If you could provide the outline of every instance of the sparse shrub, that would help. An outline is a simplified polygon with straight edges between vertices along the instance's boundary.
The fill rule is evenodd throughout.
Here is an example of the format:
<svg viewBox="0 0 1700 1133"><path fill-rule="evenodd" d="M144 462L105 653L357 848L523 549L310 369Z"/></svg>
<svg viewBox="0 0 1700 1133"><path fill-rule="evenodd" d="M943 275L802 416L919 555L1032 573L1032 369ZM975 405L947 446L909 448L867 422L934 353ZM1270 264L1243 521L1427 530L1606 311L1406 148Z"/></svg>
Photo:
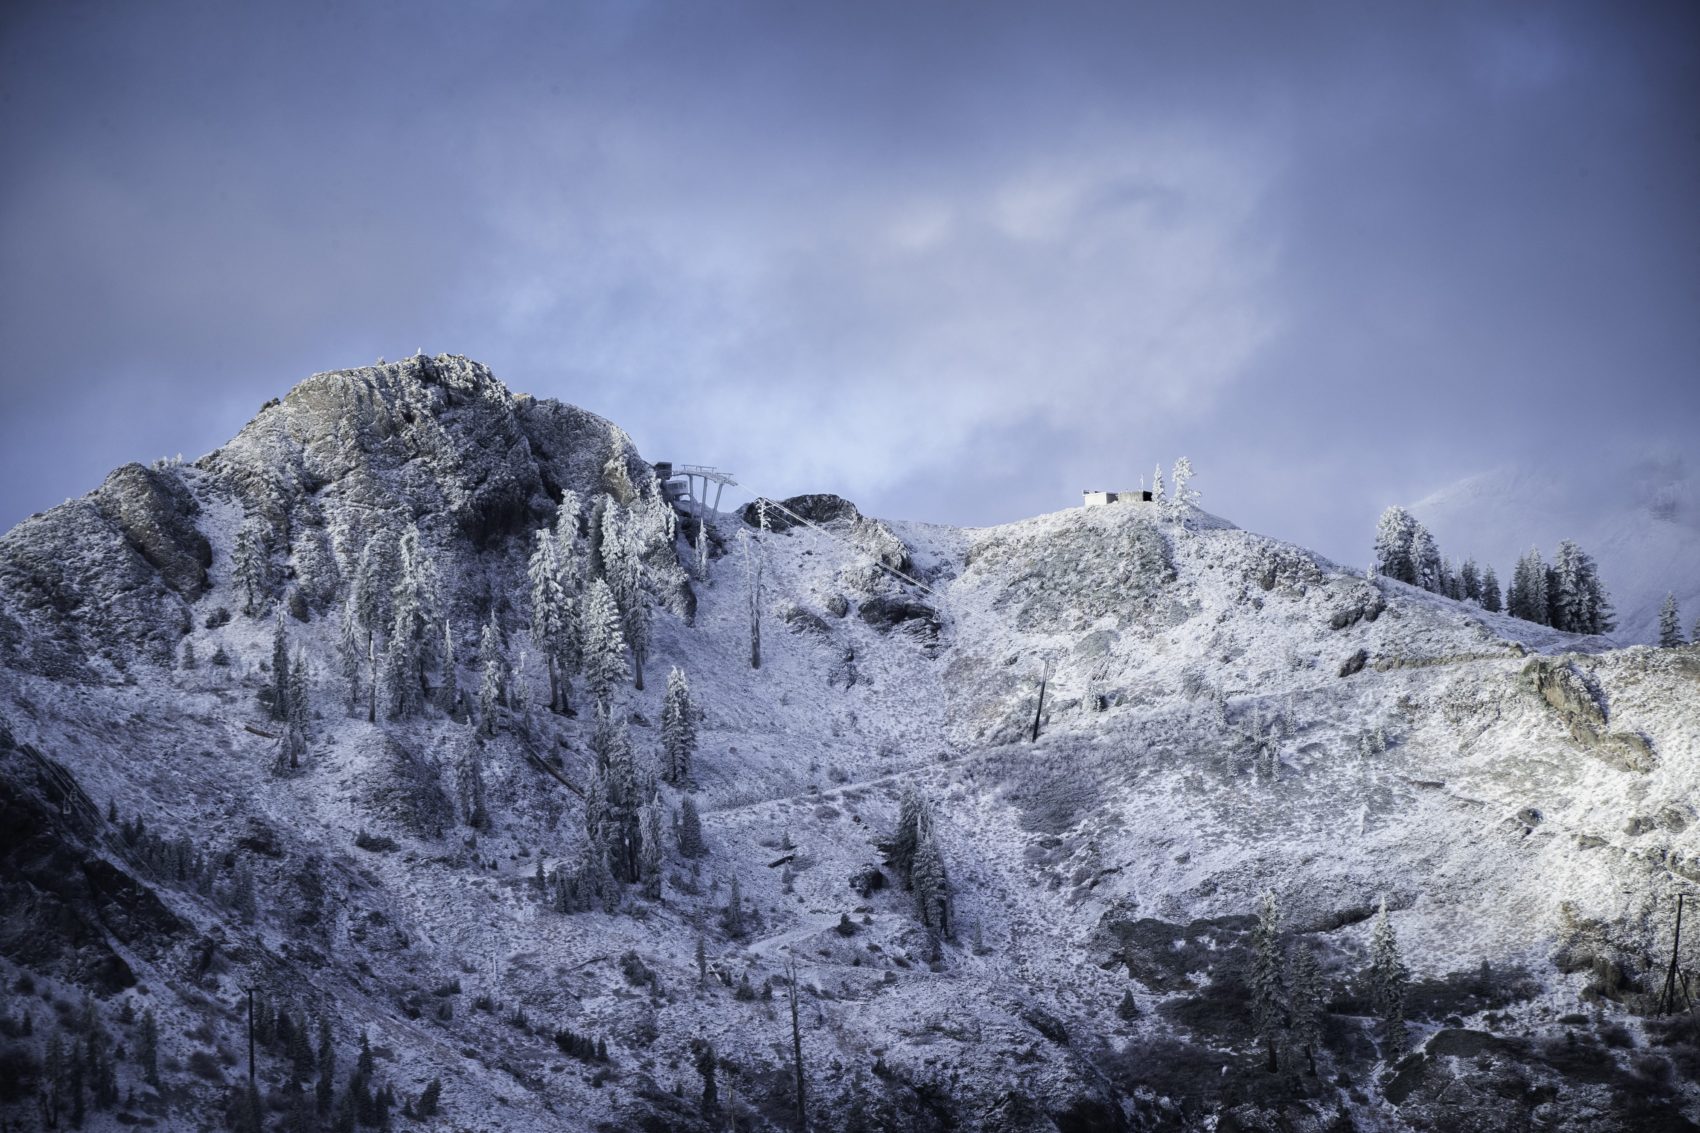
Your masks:
<svg viewBox="0 0 1700 1133"><path fill-rule="evenodd" d="M205 628L210 630L219 628L229 623L232 619L232 615L229 609L221 606L212 611L206 618L204 622Z"/></svg>

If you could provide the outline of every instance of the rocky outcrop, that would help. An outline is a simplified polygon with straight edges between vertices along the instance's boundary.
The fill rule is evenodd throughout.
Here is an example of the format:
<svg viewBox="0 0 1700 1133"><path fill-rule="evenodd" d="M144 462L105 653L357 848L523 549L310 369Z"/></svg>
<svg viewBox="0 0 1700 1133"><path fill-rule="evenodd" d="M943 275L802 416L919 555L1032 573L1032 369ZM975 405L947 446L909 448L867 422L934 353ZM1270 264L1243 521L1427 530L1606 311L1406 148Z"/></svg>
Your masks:
<svg viewBox="0 0 1700 1133"><path fill-rule="evenodd" d="M135 551L158 571L165 584L191 602L207 589L212 548L193 520L199 507L184 484L173 472L154 470L133 462L116 470L90 497L95 509L117 528Z"/></svg>
<svg viewBox="0 0 1700 1133"><path fill-rule="evenodd" d="M1635 732L1609 730L1605 697L1572 664L1561 659L1538 657L1528 662L1521 673L1529 687L1554 711L1581 749L1625 771L1650 772L1658 764L1648 740Z"/></svg>
<svg viewBox="0 0 1700 1133"><path fill-rule="evenodd" d="M98 809L67 769L28 745L18 745L0 725L0 919L0 956L40 971L51 971L110 995L137 982L123 951L158 956L176 939L184 926L149 887L99 851L106 827Z"/></svg>

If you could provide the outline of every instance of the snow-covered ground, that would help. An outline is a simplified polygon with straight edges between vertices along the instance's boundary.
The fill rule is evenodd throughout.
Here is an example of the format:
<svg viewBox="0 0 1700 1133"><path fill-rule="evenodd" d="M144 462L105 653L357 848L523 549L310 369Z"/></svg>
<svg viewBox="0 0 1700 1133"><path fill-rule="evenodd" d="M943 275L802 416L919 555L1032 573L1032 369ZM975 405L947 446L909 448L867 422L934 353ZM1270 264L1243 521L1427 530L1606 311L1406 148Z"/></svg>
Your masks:
<svg viewBox="0 0 1700 1133"><path fill-rule="evenodd" d="M1700 876L1700 655L1571 637L1347 570L1194 509L1177 518L1150 504L1067 510L988 530L846 520L763 535L762 667L749 666L749 597L733 515L715 523L725 553L694 583L695 619L658 611L645 691L619 694L641 757L654 758L667 668L683 668L703 712L695 780L710 852L694 862L670 849L661 901L629 891L620 913L555 914L534 888L535 869L573 862L583 837L582 802L537 762L582 785L590 776L589 722L533 709L490 738L440 713L373 724L347 710L336 673L337 609L286 625L312 663L313 743L300 773L274 775L276 740L257 698L273 641L269 616L207 627L212 610L242 608L230 560L243 519L267 508L327 532L346 574L367 509L409 506L443 568L468 688L478 626L494 608L515 655L526 643L525 535L565 486L590 495L610 457L607 422L510 395L475 367L441 358L434 379L399 366L315 377L197 466L162 470L192 494L212 555L205 594L103 592L103 529L86 520L87 559L66 559L67 609L37 602L40 543L63 538L53 513L5 537L3 717L12 738L63 764L90 797L214 857L213 895L149 877L184 927L153 952L115 943L139 981L105 1001L156 1007L173 1070L159 1096L121 1066L131 1111L172 1123L219 1105L236 1069L187 1073L194 1050L244 1050L234 1007L250 982L332 1021L348 1065L358 1031L370 1033L382 1076L407 1098L440 1077L445 1120L464 1129L692 1128L701 1087L691 1043L711 1040L720 1058L721 1124L789 1127L788 965L803 984L803 1045L818 1125L835 1128L860 1094L885 1128L1179 1127L1233 1109L1319 1127L1345 1112L1363 1128L1423 1126L1442 1103L1377 1065L1360 978L1372 912L1384 897L1415 983L1411 1035L1480 1031L1564 1115L1612 1119L1634 1050L1574 1087L1539 1052L1570 1016L1625 1023L1646 1048L1633 993L1584 1000L1604 964L1645 983L1667 945L1672 894ZM1263 1076L1240 989L1249 920L1263 891L1275 892L1289 930L1323 956L1333 1010L1321 1078ZM880 861L905 788L930 797L955 894L956 933L935 956L900 883L861 897L850 878ZM470 745L484 766L494 827L469 830L454 803L453 764ZM855 547L885 548L900 539L926 591L878 575ZM165 654L130 645L159 636L90 612L123 601L174 631ZM218 898L240 867L254 871L261 900L250 925ZM579 1063L551 1041L558 1026L607 1040L609 1065ZM734 875L754 916L745 937L729 939L719 922ZM73 997L74 964L31 963L46 994ZM58 664L54 633L88 661L86 674ZM117 837L88 850L135 872ZM1674 1108L1697 1114L1693 1082L1676 1084ZM263 1080L281 1089L282 1061L263 1054ZM1139 1016L1115 1013L1131 989Z"/></svg>

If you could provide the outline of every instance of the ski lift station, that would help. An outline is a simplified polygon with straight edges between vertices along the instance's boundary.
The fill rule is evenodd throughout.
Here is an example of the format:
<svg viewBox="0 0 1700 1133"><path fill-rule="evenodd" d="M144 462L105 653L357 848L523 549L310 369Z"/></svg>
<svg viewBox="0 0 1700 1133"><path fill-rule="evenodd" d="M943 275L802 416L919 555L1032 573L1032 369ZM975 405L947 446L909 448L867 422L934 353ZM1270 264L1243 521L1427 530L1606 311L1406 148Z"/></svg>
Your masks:
<svg viewBox="0 0 1700 1133"><path fill-rule="evenodd" d="M1154 494L1149 490L1103 491L1099 490L1083 490L1083 506L1088 508L1120 503L1151 502Z"/></svg>
<svg viewBox="0 0 1700 1133"><path fill-rule="evenodd" d="M731 473L711 467L685 464L675 465L670 462L657 462L654 466L664 499L691 518L700 520L706 516L717 516L721 494L726 486L737 486L737 482ZM714 485L713 499L710 503L708 489L710 484Z"/></svg>

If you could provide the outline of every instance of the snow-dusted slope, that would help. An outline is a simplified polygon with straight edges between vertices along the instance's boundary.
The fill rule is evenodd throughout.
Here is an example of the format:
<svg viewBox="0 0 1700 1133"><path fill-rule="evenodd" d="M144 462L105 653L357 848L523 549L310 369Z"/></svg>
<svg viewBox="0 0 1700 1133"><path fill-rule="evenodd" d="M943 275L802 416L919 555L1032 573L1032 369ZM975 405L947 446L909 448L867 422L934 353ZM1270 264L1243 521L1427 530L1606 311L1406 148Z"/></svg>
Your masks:
<svg viewBox="0 0 1700 1133"><path fill-rule="evenodd" d="M1549 562L1559 539L1572 538L1596 558L1617 610L1616 641L1656 643L1659 609L1667 593L1675 593L1683 610L1682 627L1685 637L1700 614L1700 479L1677 458L1639 460L1632 466L1590 461L1581 479L1572 470L1560 476L1515 465L1468 477L1439 490L1413 505L1413 513L1434 532L1444 552L1459 559L1469 555L1495 566L1502 584L1509 582L1511 565L1531 546L1539 546Z"/></svg>
<svg viewBox="0 0 1700 1133"><path fill-rule="evenodd" d="M258 693L271 652L271 618L208 617L242 607L230 560L240 527L260 515L299 542L322 537L345 578L377 511L415 520L442 570L463 662L493 613L515 658L526 645L525 541L567 487L587 497L651 473L606 421L510 393L474 363L446 357L313 377L196 466L127 470L100 491L0 536L0 768L6 983L39 1030L12 1045L39 1053L51 1005L95 989L106 1027L134 1050L136 1015L151 1005L162 1021L162 1086L121 1063L122 1112L176 1127L221 1109L245 1048L236 1007L244 986L333 1024L344 1081L360 1031L370 1034L378 1078L409 1099L440 1077L445 1127L476 1129L794 1128L786 970L795 964L811 1120L816 1128L1054 1128L1290 1128L1682 1127L1695 1110L1693 1034L1644 1020L1665 961L1672 894L1700 876L1700 652L1610 648L1350 572L1195 510L1178 519L1145 504L1067 511L983 531L838 517L758 537L766 565L762 667L751 670L739 517L721 517L707 579L662 573L647 690L620 693L640 755L654 757L665 669L685 670L703 710L696 782L710 854L669 860L660 902L628 890L620 913L555 914L531 880L577 855L590 756L584 719L505 712L495 738L439 713L376 724L346 710L334 660L340 615L334 597L287 626L312 663L313 744L301 771L280 776ZM1330 1012L1316 1077L1296 1055L1268 1073L1245 1003L1248 928L1262 892L1276 893L1292 947L1313 947L1324 963ZM930 797L955 894L956 933L935 954L901 885L858 892L908 788ZM1362 973L1371 913L1383 897L1415 979L1408 1011L1420 1054L1397 1063L1374 1043ZM469 750L485 770L493 828L472 830L455 800L454 765ZM134 820L207 856L204 872L149 861L120 828ZM286 1047L261 1050L261 1080L281 1112L292 1106ZM734 875L750 905L751 931L735 940L719 924ZM606 1042L608 1063L570 1058L551 1038L560 1027ZM704 1117L696 1053L713 1042L721 1107ZM925 590L883 578L855 548L907 559ZM249 873L259 894L251 920L229 893Z"/></svg>

